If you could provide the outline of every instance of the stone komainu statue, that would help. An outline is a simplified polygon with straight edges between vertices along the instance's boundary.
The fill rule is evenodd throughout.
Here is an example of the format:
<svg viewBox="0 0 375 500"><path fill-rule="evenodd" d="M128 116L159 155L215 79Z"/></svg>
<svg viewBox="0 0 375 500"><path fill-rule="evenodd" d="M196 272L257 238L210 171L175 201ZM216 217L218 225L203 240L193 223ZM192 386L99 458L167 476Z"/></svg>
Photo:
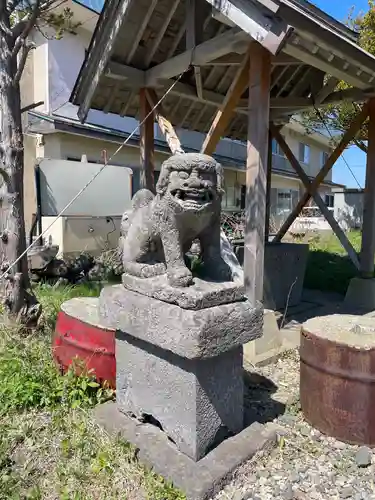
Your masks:
<svg viewBox="0 0 375 500"><path fill-rule="evenodd" d="M187 153L172 156L162 164L160 176L156 188L156 196L146 189L139 190L132 199L132 211L124 214L121 226L120 248L125 273L143 278L152 277L166 273L170 286L185 287L193 283L192 273L186 264L185 255L189 250L194 240L198 239L200 243L203 272L202 276L215 281L232 281L231 269L220 256L220 222L222 189L221 185L222 173L221 166L208 155Z"/></svg>

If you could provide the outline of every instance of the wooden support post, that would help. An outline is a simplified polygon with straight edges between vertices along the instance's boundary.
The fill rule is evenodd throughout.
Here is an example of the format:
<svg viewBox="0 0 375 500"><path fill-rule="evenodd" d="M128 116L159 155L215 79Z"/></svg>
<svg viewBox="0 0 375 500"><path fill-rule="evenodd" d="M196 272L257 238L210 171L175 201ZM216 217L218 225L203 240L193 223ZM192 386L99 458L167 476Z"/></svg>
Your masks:
<svg viewBox="0 0 375 500"><path fill-rule="evenodd" d="M170 121L166 117L163 109L161 103L157 105L158 101L157 95L153 89L146 89L146 97L151 108L154 108L154 113L156 117L156 120L163 135L173 155L174 154L179 154L184 153L184 150L182 149L180 141L174 128Z"/></svg>
<svg viewBox="0 0 375 500"><path fill-rule="evenodd" d="M247 297L252 304L263 299L264 248L266 205L267 173L267 165L269 138L270 85L271 77L271 54L258 43L252 43L250 49L250 64L248 85L249 89L248 128L246 174L246 199L245 224L244 273L244 281Z"/></svg>
<svg viewBox="0 0 375 500"><path fill-rule="evenodd" d="M357 253L349 241L332 214L328 209L318 192L314 191L312 195L317 205L328 222L339 240L357 269L359 269L359 261ZM279 144L286 157L302 181L308 193L312 191L312 183L282 136L276 127L272 124L270 124L270 129L273 136Z"/></svg>
<svg viewBox="0 0 375 500"><path fill-rule="evenodd" d="M244 57L241 65L232 84L229 89L223 102L216 114L202 146L201 152L205 154L212 155L215 150L217 145L226 129L234 111L249 83L249 52L247 52Z"/></svg>
<svg viewBox="0 0 375 500"><path fill-rule="evenodd" d="M152 109L146 97L146 89L142 88L139 93L140 105L140 122L144 121L140 128L140 147L141 169L140 184L142 188L146 188L150 190L154 193L155 192L154 179L154 117L153 113L149 114Z"/></svg>
<svg viewBox="0 0 375 500"><path fill-rule="evenodd" d="M345 133L337 147L332 153L311 184L310 191L306 191L295 208L293 210L284 223L273 240L275 242L279 242L287 232L294 221L301 211L306 205L312 196L313 193L316 192L319 186L328 174L338 159L345 149L353 139L368 115L368 104L365 104L361 110L354 119L349 128Z"/></svg>
<svg viewBox="0 0 375 500"><path fill-rule="evenodd" d="M367 278L372 278L374 273L375 241L375 98L369 99L369 114L368 137L368 146L365 188L363 213L362 236L362 241L360 259L360 272L362 277Z"/></svg>
<svg viewBox="0 0 375 500"><path fill-rule="evenodd" d="M266 205L265 228L265 244L267 244L269 239L270 221L270 214L271 192L272 168L272 135L269 131L268 138L268 144L267 167L267 175L266 198Z"/></svg>

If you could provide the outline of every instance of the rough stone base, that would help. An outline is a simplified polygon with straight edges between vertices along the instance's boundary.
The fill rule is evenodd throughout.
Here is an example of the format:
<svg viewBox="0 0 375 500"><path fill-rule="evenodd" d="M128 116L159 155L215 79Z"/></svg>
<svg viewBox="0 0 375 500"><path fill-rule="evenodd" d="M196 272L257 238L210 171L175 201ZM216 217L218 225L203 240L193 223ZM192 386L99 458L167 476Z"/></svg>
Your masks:
<svg viewBox="0 0 375 500"><path fill-rule="evenodd" d="M128 290L123 285L114 285L103 289L99 299L99 309L100 319L107 327L122 331L144 342L189 359L211 357L217 356L228 350L242 345L249 341L262 336L263 314L263 308L260 303L255 308L246 300L198 310L189 310Z"/></svg>
<svg viewBox="0 0 375 500"><path fill-rule="evenodd" d="M235 302L245 299L245 293L243 284L236 282L212 282L194 278L194 284L188 287L173 287L168 283L166 274L160 276L149 278L142 278L123 273L122 282L127 289L170 304L175 304L184 309L197 310Z"/></svg>
<svg viewBox="0 0 375 500"><path fill-rule="evenodd" d="M244 427L243 400L244 395L242 371L243 367L242 345L213 358L192 360L174 355L120 332L116 332L116 353L117 367L116 382L117 404L121 412L141 418L145 416L158 422L162 428L176 444L178 449L196 461L202 458L208 451L228 437L241 431Z"/></svg>
<svg viewBox="0 0 375 500"><path fill-rule="evenodd" d="M120 435L123 439L137 447L139 460L169 481L186 494L188 500L207 500L217 493L230 481L232 474L240 465L253 457L258 451L270 449L275 446L277 437L277 427L271 424L263 425L256 422L235 436L226 440L197 463L178 450L165 434L156 427L149 424L141 424L119 412L115 403L109 402L94 409L94 420L114 436Z"/></svg>
<svg viewBox="0 0 375 500"><path fill-rule="evenodd" d="M359 313L375 311L375 279L355 277L350 282L344 301L344 308L346 312Z"/></svg>

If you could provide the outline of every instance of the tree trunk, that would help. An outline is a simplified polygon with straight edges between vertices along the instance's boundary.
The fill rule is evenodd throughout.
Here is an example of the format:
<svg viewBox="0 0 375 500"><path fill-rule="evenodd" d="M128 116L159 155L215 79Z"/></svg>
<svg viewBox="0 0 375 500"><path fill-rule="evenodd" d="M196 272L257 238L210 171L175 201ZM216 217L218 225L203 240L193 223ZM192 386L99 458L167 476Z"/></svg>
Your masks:
<svg viewBox="0 0 375 500"><path fill-rule="evenodd" d="M26 249L26 239L24 218L23 181L24 157L20 91L19 83L14 81L17 70L17 57L11 57L12 41L6 39L5 35L0 33L0 105L2 117L0 152L3 182L0 191L0 251L1 273L3 274L8 268ZM9 271L3 283L5 295L4 303L10 316L24 324L31 326L37 322L41 309L35 297L30 290L30 283L27 258L25 254Z"/></svg>

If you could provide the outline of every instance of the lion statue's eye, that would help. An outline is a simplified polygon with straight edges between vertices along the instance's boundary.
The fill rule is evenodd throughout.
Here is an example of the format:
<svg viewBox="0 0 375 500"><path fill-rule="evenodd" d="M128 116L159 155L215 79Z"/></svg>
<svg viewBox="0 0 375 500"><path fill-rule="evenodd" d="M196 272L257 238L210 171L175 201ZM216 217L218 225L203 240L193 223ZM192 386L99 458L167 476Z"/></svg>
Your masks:
<svg viewBox="0 0 375 500"><path fill-rule="evenodd" d="M188 173L184 171L180 171L179 174L178 174L181 179L187 179L189 178L189 174Z"/></svg>

